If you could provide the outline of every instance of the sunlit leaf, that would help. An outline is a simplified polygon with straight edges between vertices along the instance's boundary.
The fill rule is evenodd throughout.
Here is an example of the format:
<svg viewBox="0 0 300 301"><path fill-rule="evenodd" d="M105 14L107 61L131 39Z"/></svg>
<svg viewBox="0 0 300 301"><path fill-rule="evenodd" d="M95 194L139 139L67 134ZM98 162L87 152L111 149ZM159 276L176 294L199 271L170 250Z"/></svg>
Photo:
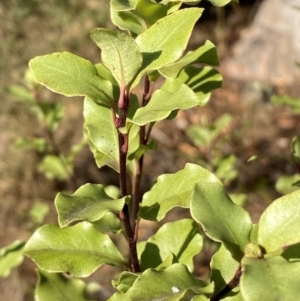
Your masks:
<svg viewBox="0 0 300 301"><path fill-rule="evenodd" d="M204 45L198 48L197 50L188 52L187 54L177 61L166 66L160 69L159 70L159 71L164 77L173 78L177 77L180 71L185 67L193 63L199 63L206 64L214 66L218 66L219 63L217 54L216 49L213 43L209 41L206 41Z"/></svg>
<svg viewBox="0 0 300 301"><path fill-rule="evenodd" d="M156 182L150 191L145 194L144 195L139 216L148 220L156 220L160 221L168 211L175 207L189 208L193 193L195 184L200 183L206 184L207 183L217 183L221 186L221 182L211 173L209 171L198 165L188 163L183 170L173 174L167 174L159 176Z"/></svg>
<svg viewBox="0 0 300 301"><path fill-rule="evenodd" d="M64 227L75 221L85 221L94 222L102 218L107 211L111 211L117 213L121 211L125 203L125 197L118 199L113 199L107 195L104 189L104 186L99 184L86 184L77 189L74 194L70 195L62 192L58 193L55 199L55 204L58 214L58 219L60 227Z"/></svg>
<svg viewBox="0 0 300 301"><path fill-rule="evenodd" d="M300 192L299 190L282 197L274 201L263 213L258 224L258 244L264 247L267 253L274 252L285 248L290 245L295 244L300 242Z"/></svg>
<svg viewBox="0 0 300 301"><path fill-rule="evenodd" d="M165 260L171 253L175 255L180 263L185 264L192 273L194 266L193 261L193 257L201 251L202 245L202 237L199 233L199 227L192 219L183 219L174 222L170 222L165 224L158 230L156 234L152 236L145 242L141 242L138 246L138 251L142 270L149 268L155 268ZM176 234L180 233L180 235Z"/></svg>
<svg viewBox="0 0 300 301"><path fill-rule="evenodd" d="M136 38L137 43L143 56L143 64L139 75L135 82L137 84L144 73L149 70L156 70L162 68L162 67L175 61L180 58L185 50L193 28L196 22L202 14L203 9L197 8L190 8L177 11L161 19ZM177 43L173 43L175 39Z"/></svg>
<svg viewBox="0 0 300 301"><path fill-rule="evenodd" d="M266 301L283 300L297 300L300 294L300 288L299 284L300 278L299 274L300 264L299 262L290 263L280 256L256 259L244 257L242 261L243 272L241 278L240 287L243 298L246 301L253 301L262 300Z"/></svg>
<svg viewBox="0 0 300 301"><path fill-rule="evenodd" d="M101 58L102 62L105 66L112 74L114 76L120 87L125 87L132 81L136 74L142 63L142 56L137 45L133 39L128 35L124 33L119 31L102 28L96 28L91 31L91 38L97 45L101 50Z"/></svg>
<svg viewBox="0 0 300 301"><path fill-rule="evenodd" d="M153 269L148 269L139 276L128 290L124 293L115 293L108 301L155 301L160 300L171 301L190 300L194 295L200 294L211 295L213 289L213 285L206 286L201 280L194 278L185 265L179 264L174 264L162 271L157 271Z"/></svg>
<svg viewBox="0 0 300 301"><path fill-rule="evenodd" d="M85 98L84 103L84 112L83 110L85 120L84 124L89 142L92 143L93 148L92 149L96 158L96 162L99 168L106 165L118 170L119 155L118 150L118 134L113 121L112 117L112 113L110 109L104 106L99 105L94 102L89 98Z"/></svg>
<svg viewBox="0 0 300 301"><path fill-rule="evenodd" d="M232 1L233 2L239 3L239 0L207 0L209 1L215 6L221 7L226 5Z"/></svg>
<svg viewBox="0 0 300 301"><path fill-rule="evenodd" d="M107 234L100 233L91 223L83 222L70 227L62 228L56 225L46 225L38 229L31 237L28 241L25 247L24 254L31 258L42 269L52 273L62 272L67 273L74 277L87 277L103 264L116 265L124 265L122 256Z"/></svg>
<svg viewBox="0 0 300 301"><path fill-rule="evenodd" d="M244 248L250 241L250 234L252 227L252 223L249 214L241 207L233 203L225 192L223 186L219 183L200 183L196 185L190 209L193 218L202 225L206 234L212 239L219 242L222 242L236 260L240 260L243 255Z"/></svg>
<svg viewBox="0 0 300 301"><path fill-rule="evenodd" d="M95 102L109 106L112 106L113 102L112 95L112 86L110 82L105 80L98 76L95 66L89 61L73 54L67 52L57 53L59 52L48 55L38 56L30 61L29 65L35 77L36 81L53 91L68 96L87 96L94 100Z"/></svg>

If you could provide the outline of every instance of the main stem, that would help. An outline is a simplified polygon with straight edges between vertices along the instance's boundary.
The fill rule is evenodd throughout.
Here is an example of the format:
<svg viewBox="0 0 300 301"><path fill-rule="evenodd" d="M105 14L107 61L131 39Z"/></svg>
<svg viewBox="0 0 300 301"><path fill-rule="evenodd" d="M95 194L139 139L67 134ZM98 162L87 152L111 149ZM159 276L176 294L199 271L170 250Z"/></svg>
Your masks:
<svg viewBox="0 0 300 301"><path fill-rule="evenodd" d="M115 124L118 131L119 153L119 166L120 170L119 177L120 188L122 197L128 196L127 189L127 173L126 166L128 147L128 135L123 133L120 129L126 127L126 122L127 114L129 106L129 96L127 90L125 88L121 88L119 102L118 101L119 117L115 119ZM136 240L134 228L131 226L130 219L129 208L126 202L123 208L119 215L123 223L126 234L127 239L129 248L130 260L130 269L134 272L139 272L140 270L136 247Z"/></svg>
<svg viewBox="0 0 300 301"><path fill-rule="evenodd" d="M140 186L142 177L143 167L143 162L144 156L142 155L138 160L137 158L136 167L136 172L135 177L133 182L132 197L132 222L134 226L135 231L137 232L136 226L138 225L137 220L137 216L139 211L140 197ZM146 106L149 101L151 97L152 91L149 79L147 75L145 75L144 82L144 89L142 102L142 106ZM147 144L150 132L146 133L146 129L145 126L141 126L140 129L140 145L145 145ZM151 127L150 130L151 132Z"/></svg>

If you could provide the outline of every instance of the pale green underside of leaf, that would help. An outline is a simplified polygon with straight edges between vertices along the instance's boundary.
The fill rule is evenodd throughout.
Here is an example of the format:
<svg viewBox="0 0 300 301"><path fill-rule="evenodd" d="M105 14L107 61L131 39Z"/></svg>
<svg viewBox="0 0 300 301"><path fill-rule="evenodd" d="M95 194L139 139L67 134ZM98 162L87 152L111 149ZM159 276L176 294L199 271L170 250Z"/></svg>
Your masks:
<svg viewBox="0 0 300 301"><path fill-rule="evenodd" d="M118 135L112 117L112 113L110 109L104 106L99 105L94 102L89 98L85 98L84 103L84 112L83 112L85 121L84 124L85 129L88 140L92 143L92 150L96 158L96 162L99 168L105 165L107 165L117 170L118 170L119 155L118 152Z"/></svg>
<svg viewBox="0 0 300 301"><path fill-rule="evenodd" d="M268 253L276 251L285 249L287 246L295 244L300 242L300 192L299 190L292 193L282 197L276 200L265 210L260 219L258 225L258 244L264 247Z"/></svg>
<svg viewBox="0 0 300 301"><path fill-rule="evenodd" d="M125 203L125 197L115 200L108 196L105 191L103 185L97 184L85 184L78 189L74 194L70 195L63 193L58 193L55 199L55 204L58 214L58 219L60 227L64 227L75 221L83 221L94 222L102 218L107 211L118 213L121 211Z"/></svg>
<svg viewBox="0 0 300 301"><path fill-rule="evenodd" d="M162 300L169 301L190 300L195 294L201 294L210 295L213 290L213 285L206 286L203 282L193 277L185 265L179 264L174 264L162 271L157 271L153 269L149 269L144 272L138 277L130 288L124 293L115 293L108 301L155 301Z"/></svg>
<svg viewBox="0 0 300 301"><path fill-rule="evenodd" d="M20 265L23 261L23 251L25 243L21 241L17 240L5 247L0 249L0 277L8 277L10 274L12 269Z"/></svg>
<svg viewBox="0 0 300 301"><path fill-rule="evenodd" d="M56 273L62 272L67 273L74 277L87 277L103 264L116 265L125 265L122 256L109 237L109 236L100 232L91 224L87 222L82 222L72 226L61 229L58 225L45 225L38 229L31 237L25 246L24 254L36 262L39 267L47 272Z"/></svg>
<svg viewBox="0 0 300 301"><path fill-rule="evenodd" d="M128 86L135 76L142 64L142 56L140 52L138 47L133 38L126 34L120 31L115 30L111 30L103 28L96 28L91 31L91 38L101 50L101 58L102 62L105 66L112 74L118 83L120 87L124 87Z"/></svg>
<svg viewBox="0 0 300 301"><path fill-rule="evenodd" d="M256 259L244 257L242 261L243 272L241 278L240 287L243 298L246 301L254 301L261 300L265 301L286 300L298 300L300 293L300 285L299 287L300 278L299 274L300 266L299 262L290 263L280 256L268 258L263 259L263 258Z"/></svg>
<svg viewBox="0 0 300 301"><path fill-rule="evenodd" d="M240 260L243 255L244 247L249 243L252 226L251 220L249 214L241 207L233 203L224 190L223 186L219 183L200 183L196 185L190 209L193 218L202 225L206 234L212 239L219 242L222 242L236 260Z"/></svg>
<svg viewBox="0 0 300 301"><path fill-rule="evenodd" d="M206 64L214 66L218 66L219 64L217 53L215 45L211 42L210 41L206 41L204 45L198 48L197 50L189 52L187 54L177 61L166 66L158 70L164 77L171 78L176 78L181 70L188 65L192 64L193 63L199 63Z"/></svg>
<svg viewBox="0 0 300 301"><path fill-rule="evenodd" d="M86 284L82 280L76 279L68 279L61 274L52 273L48 273L42 270L38 270L38 284L35 290L35 300L38 301L90 301L85 296Z"/></svg>
<svg viewBox="0 0 300 301"><path fill-rule="evenodd" d="M210 281L215 283L215 287L214 294L215 294L222 290L233 278L238 268L239 264L239 263L232 258L231 254L222 244L219 249L213 256L210 264L211 268L211 277Z"/></svg>
<svg viewBox="0 0 300 301"><path fill-rule="evenodd" d="M168 258L171 253L175 255L180 263L185 264L192 273L194 266L193 261L193 257L201 251L203 243L202 237L199 232L199 227L192 219L183 219L177 221L164 224L158 231L145 242L138 243L138 252L142 270L149 268L155 268Z"/></svg>
<svg viewBox="0 0 300 301"><path fill-rule="evenodd" d="M149 220L155 220L160 221L166 214L170 210L175 207L189 208L195 184L199 183L217 183L221 186L221 182L211 173L209 171L198 165L188 163L183 170L173 174L167 174L159 176L156 183L151 189L151 190L144 195L139 215L142 218Z"/></svg>
<svg viewBox="0 0 300 301"><path fill-rule="evenodd" d="M197 8L189 8L177 11L161 19L136 38L136 42L138 45L143 56L143 64L139 74L133 85L134 86L139 83L142 76L149 70L157 70L168 64L172 63L180 58L185 50L193 28L196 22L202 14L203 9Z"/></svg>
<svg viewBox="0 0 300 301"><path fill-rule="evenodd" d="M154 92L152 96L150 101L147 106L139 108L136 112L131 122L141 126L154 121L159 121L164 119L169 116L172 111L179 109L188 109L197 106L201 105L201 101L194 92L194 91L184 84L181 84L177 91L173 93L160 89Z"/></svg>
<svg viewBox="0 0 300 301"><path fill-rule="evenodd" d="M57 52L49 55L37 56L29 62L29 66L32 71L36 81L53 91L68 96L88 96L96 102L108 106L112 106L113 102L112 87L111 83L99 77L95 66L89 61L73 54L68 52L63 52L61 53Z"/></svg>

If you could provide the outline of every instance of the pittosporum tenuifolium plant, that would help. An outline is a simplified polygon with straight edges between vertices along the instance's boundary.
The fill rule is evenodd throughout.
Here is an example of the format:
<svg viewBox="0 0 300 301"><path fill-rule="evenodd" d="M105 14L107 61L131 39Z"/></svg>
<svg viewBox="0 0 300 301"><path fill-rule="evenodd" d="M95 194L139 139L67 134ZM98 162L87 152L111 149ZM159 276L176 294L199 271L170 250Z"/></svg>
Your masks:
<svg viewBox="0 0 300 301"><path fill-rule="evenodd" d="M238 300L255 301L296 300L300 294L300 212L299 208L300 192L296 191L273 202L265 211L257 224L253 224L248 213L241 207L233 203L225 191L221 182L214 174L197 164L188 164L176 173L160 175L151 190L140 196L140 185L143 169L143 158L148 151L155 148L155 141L151 140L151 130L159 121L175 117L177 111L205 105L208 101L212 90L221 86L221 75L213 67L219 65L214 45L208 41L194 51L185 52L192 30L202 13L202 8L192 7L200 1L111 0L111 19L121 30L98 28L91 31L91 38L101 50L101 62L95 65L89 61L68 52L58 53L36 57L29 64L36 81L54 91L69 96L84 96L84 131L98 167L109 166L119 173L120 195L111 197L102 184L85 184L72 194L58 193L54 201L58 214L58 225L44 225L36 231L25 245L24 254L36 262L39 268L39 281L35 293L36 300L87 300L84 294L85 284L77 278L89 276L103 264L119 266L122 271L117 279L112 282L117 291L107 299L111 301L172 300ZM210 280L206 283L193 276L193 257L201 251L203 239L199 231L199 225L203 228L204 234L219 244L219 248L212 258ZM146 241L138 241L139 225L141 220L160 221L175 207L189 208L191 217L166 223ZM125 236L128 250L120 249L121 244L113 242L111 233L118 233L117 237ZM143 85L144 91L141 99L133 92L139 83ZM212 0L214 5L225 5L229 0ZM163 84L155 90L154 85L159 78L163 78ZM192 6L180 9L183 3Z"/></svg>

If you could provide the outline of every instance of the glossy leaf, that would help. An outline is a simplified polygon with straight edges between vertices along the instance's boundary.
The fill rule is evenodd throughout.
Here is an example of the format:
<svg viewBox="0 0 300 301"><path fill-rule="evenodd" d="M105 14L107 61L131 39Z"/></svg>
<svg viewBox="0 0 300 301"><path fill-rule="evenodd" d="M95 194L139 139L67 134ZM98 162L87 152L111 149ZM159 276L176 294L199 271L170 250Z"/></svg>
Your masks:
<svg viewBox="0 0 300 301"><path fill-rule="evenodd" d="M249 214L242 208L232 202L221 184L211 182L213 183L200 183L196 185L190 209L193 218L202 225L206 234L212 239L219 242L222 242L236 260L240 260L243 255L244 248L250 241L250 236L252 225Z"/></svg>
<svg viewBox="0 0 300 301"><path fill-rule="evenodd" d="M98 76L96 68L91 62L73 54L67 52L57 53L59 52L48 55L38 56L30 61L29 65L35 77L36 81L53 91L68 96L88 96L96 102L108 106L112 106L113 102L112 95L112 87L109 81L104 80Z"/></svg>
<svg viewBox="0 0 300 301"><path fill-rule="evenodd" d="M211 266L211 277L210 281L215 283L215 287L214 294L215 294L222 290L233 278L239 266L239 263L233 259L230 252L222 245L221 245L218 251L213 255L210 266Z"/></svg>
<svg viewBox="0 0 300 301"><path fill-rule="evenodd" d="M219 62L216 49L214 44L210 41L206 41L204 45L198 48L197 50L188 52L187 54L177 61L166 66L160 69L159 68L159 72L165 77L170 78L176 78L182 69L187 66L193 63L199 63L206 64L214 66L218 66Z"/></svg>
<svg viewBox="0 0 300 301"><path fill-rule="evenodd" d="M169 116L172 111L179 109L188 109L196 106L201 105L197 96L187 85L181 84L178 89L178 90L173 93L160 89L155 91L150 101L147 106L139 108L136 112L131 122L141 126L154 121L158 121L164 119Z"/></svg>
<svg viewBox="0 0 300 301"><path fill-rule="evenodd" d="M52 273L62 272L67 273L74 277L87 277L103 264L116 265L124 265L122 256L107 234L100 233L91 223L83 222L71 227L67 227L62 229L58 226L54 225L46 225L38 229L31 237L28 241L25 247L24 254L31 258L42 269Z"/></svg>
<svg viewBox="0 0 300 301"><path fill-rule="evenodd" d="M195 294L201 294L210 295L213 289L212 285L205 287L205 284L200 280L194 278L185 265L179 264L174 264L162 271L157 271L153 269L149 269L142 273L125 293L120 293L114 294L108 301L151 301L164 300L169 301L190 300Z"/></svg>
<svg viewBox="0 0 300 301"><path fill-rule="evenodd" d="M299 284L300 278L299 276L300 262L290 263L280 256L256 259L244 257L242 261L243 272L241 278L240 287L243 298L246 301L253 301L262 300L266 301L285 300L297 300L300 294L300 288Z"/></svg>
<svg viewBox="0 0 300 301"><path fill-rule="evenodd" d="M128 35L124 33L119 31L102 28L96 28L91 31L91 38L97 45L101 50L101 58L102 62L105 66L112 74L118 83L120 87L124 87L128 86L135 76L138 70L142 64L142 56L137 45L133 39Z"/></svg>
<svg viewBox="0 0 300 301"><path fill-rule="evenodd" d="M276 200L265 210L260 219L258 225L258 244L264 247L267 253L273 252L285 249L287 246L298 243L300 242L300 207L300 192L299 190L292 193L282 197Z"/></svg>
<svg viewBox="0 0 300 301"><path fill-rule="evenodd" d="M192 219L183 219L174 222L170 222L165 224L152 236L145 242L138 243L138 249L141 265L141 269L144 270L148 268L154 268L161 264L165 260L167 259L170 254L174 254L177 258L179 263L185 264L192 273L194 266L193 261L193 257L201 251L203 243L202 237L199 232L199 227Z"/></svg>
<svg viewBox="0 0 300 301"><path fill-rule="evenodd" d="M212 173L198 165L188 163L183 170L173 174L167 174L159 176L156 183L149 192L144 195L139 216L148 220L155 220L160 221L165 216L168 211L175 207L189 208L195 184L200 183L206 184L209 183L217 183L221 186L221 183Z"/></svg>
<svg viewBox="0 0 300 301"><path fill-rule="evenodd" d="M84 125L86 132L87 137L90 143L92 143L94 156L96 157L96 162L99 168L105 165L107 165L117 170L118 170L119 155L118 152L118 135L112 117L112 113L110 109L104 106L99 105L94 102L89 98L85 98L84 103L84 112L83 110L85 120Z"/></svg>
<svg viewBox="0 0 300 301"><path fill-rule="evenodd" d="M9 276L12 269L20 265L23 261L23 251L25 243L21 241L17 240L11 244L5 247L0 249L0 277L7 277Z"/></svg>
<svg viewBox="0 0 300 301"><path fill-rule="evenodd" d="M107 211L111 211L117 213L121 211L125 203L125 198L115 199L115 200L108 196L105 191L103 185L97 184L86 184L77 189L74 194L70 195L62 192L57 194L55 200L55 204L58 214L58 219L60 227L66 227L71 223L75 221L83 221L94 222L102 218Z"/></svg>
<svg viewBox="0 0 300 301"><path fill-rule="evenodd" d="M90 300L86 298L85 295L86 284L82 280L76 279L69 279L65 277L61 274L52 273L48 273L42 270L38 270L38 282L37 286L35 290L35 300L38 301L86 301Z"/></svg>
<svg viewBox="0 0 300 301"><path fill-rule="evenodd" d="M140 74L135 82L138 83L145 72L149 70L156 70L162 68L162 67L175 61L180 58L185 50L193 28L196 22L202 14L203 9L197 8L189 8L177 11L161 19L136 38L136 42L138 45L143 56L143 63ZM177 43L173 43L175 39Z"/></svg>

